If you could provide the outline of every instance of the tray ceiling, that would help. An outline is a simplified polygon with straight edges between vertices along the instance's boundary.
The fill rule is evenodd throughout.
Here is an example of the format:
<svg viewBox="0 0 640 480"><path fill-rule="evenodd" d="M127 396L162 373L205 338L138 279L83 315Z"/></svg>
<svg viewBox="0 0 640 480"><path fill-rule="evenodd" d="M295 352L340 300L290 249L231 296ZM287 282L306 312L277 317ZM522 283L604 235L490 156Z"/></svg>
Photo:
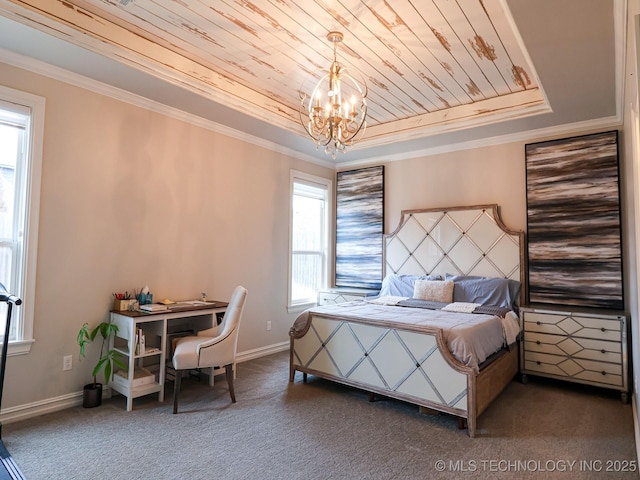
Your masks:
<svg viewBox="0 0 640 480"><path fill-rule="evenodd" d="M128 64L295 133L305 135L298 118L299 89L307 77L330 65L333 48L325 38L330 29L344 32L345 38L338 51L338 60L361 74L367 83L369 110L365 142L385 143L409 136L418 136L500 119L549 111L535 71L504 1L467 0L463 1L437 0L361 1L256 0L252 1L159 0L26 0L9 2L12 12L76 44Z"/></svg>
<svg viewBox="0 0 640 480"><path fill-rule="evenodd" d="M338 46L338 60L345 66L360 73L367 83L369 109L365 137L355 149L384 146L540 114L552 111L536 71L505 0L314 0L0 0L0 15L123 66L148 78L149 99L161 90L156 80L248 118L230 126L249 125L254 121L307 140L298 115L300 86L331 63L333 50L325 35L336 29L344 34L344 42ZM216 120L223 124L236 114L217 114ZM205 102L191 113L206 117ZM521 11L532 3L509 0ZM163 92L167 105L176 101Z"/></svg>

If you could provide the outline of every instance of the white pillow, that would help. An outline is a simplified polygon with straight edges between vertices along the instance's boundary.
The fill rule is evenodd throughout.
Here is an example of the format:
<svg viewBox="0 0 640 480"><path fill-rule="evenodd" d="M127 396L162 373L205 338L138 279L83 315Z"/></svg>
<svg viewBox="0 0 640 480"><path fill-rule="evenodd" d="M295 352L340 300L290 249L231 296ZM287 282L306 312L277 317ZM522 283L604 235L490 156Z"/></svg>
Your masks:
<svg viewBox="0 0 640 480"><path fill-rule="evenodd" d="M414 290L416 280L443 280L442 276L438 275L410 275L388 274L383 280L379 294L379 296L389 296L389 295L405 297L411 297Z"/></svg>
<svg viewBox="0 0 640 480"><path fill-rule="evenodd" d="M413 298L430 301L438 302L451 303L453 299L454 283L453 281L440 281L420 280L416 280L414 290Z"/></svg>

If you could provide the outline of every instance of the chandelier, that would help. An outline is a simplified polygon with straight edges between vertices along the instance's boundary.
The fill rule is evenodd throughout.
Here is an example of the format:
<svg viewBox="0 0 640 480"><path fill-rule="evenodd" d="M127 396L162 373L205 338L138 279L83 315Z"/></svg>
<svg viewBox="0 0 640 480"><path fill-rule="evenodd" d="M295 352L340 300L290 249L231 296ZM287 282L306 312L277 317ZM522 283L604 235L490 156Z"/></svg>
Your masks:
<svg viewBox="0 0 640 480"><path fill-rule="evenodd" d="M327 35L327 39L333 43L333 61L329 69L320 71L320 80L312 87L310 96L306 93L304 83L300 91L301 102L300 107L300 119L303 126L316 145L316 149L321 146L325 146L325 153L330 154L335 161L337 152L345 153L346 149L361 139L366 128L366 120L367 106L366 99L367 91L366 84L362 80L362 86L338 63L336 55L337 46L344 38L342 33L333 31Z"/></svg>

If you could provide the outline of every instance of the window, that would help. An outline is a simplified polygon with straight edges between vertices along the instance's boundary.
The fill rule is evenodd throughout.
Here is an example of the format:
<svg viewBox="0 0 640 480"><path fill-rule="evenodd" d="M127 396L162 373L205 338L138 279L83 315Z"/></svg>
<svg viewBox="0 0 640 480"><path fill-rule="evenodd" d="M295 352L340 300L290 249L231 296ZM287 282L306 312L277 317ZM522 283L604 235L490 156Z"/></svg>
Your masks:
<svg viewBox="0 0 640 480"><path fill-rule="evenodd" d="M289 300L288 305L290 311L297 311L316 303L318 289L327 287L329 271L329 242L330 234L329 221L330 215L329 194L331 190L332 181L300 172L292 171L291 176L290 259L289 290Z"/></svg>
<svg viewBox="0 0 640 480"><path fill-rule="evenodd" d="M28 353L33 339L33 325L38 222L44 112L44 99L28 94L0 86L0 282L12 293L21 298L23 302L21 306L13 309L9 341L9 354ZM5 332L7 304L1 303L0 308L0 331Z"/></svg>

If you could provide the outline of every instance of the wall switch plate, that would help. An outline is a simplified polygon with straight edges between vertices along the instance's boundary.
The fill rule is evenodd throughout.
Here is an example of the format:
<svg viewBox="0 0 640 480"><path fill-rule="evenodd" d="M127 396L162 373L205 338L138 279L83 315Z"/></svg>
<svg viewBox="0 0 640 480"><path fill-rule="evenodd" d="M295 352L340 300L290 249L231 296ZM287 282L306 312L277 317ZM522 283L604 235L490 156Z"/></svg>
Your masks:
<svg viewBox="0 0 640 480"><path fill-rule="evenodd" d="M267 331L270 331L271 329L271 321L267 321L266 326Z"/></svg>
<svg viewBox="0 0 640 480"><path fill-rule="evenodd" d="M72 355L68 355L63 357L63 371L67 371L72 369L72 361L73 357Z"/></svg>

